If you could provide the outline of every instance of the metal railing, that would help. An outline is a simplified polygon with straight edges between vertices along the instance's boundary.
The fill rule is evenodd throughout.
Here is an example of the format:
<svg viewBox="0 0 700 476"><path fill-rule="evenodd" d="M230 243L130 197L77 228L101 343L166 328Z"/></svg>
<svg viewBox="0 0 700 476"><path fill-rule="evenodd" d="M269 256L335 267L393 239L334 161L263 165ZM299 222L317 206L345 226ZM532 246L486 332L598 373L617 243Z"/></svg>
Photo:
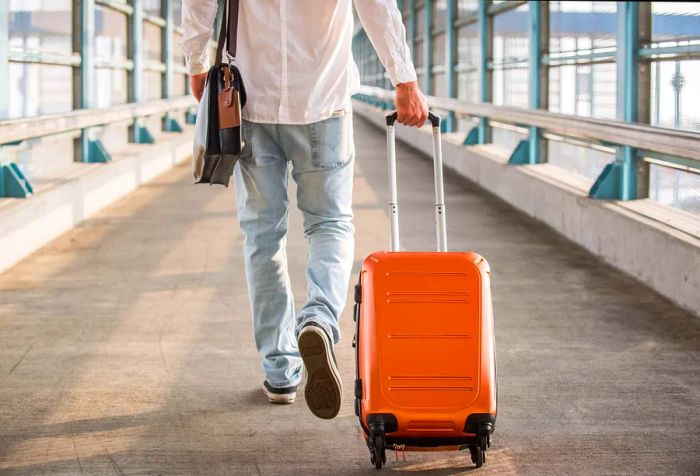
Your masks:
<svg viewBox="0 0 700 476"><path fill-rule="evenodd" d="M38 137L43 137L62 133L157 115L163 115L177 111L187 110L195 105L194 99L190 96L183 96L178 98L153 100L136 103L129 103L105 108L76 110L71 112L0 121L0 145Z"/></svg>
<svg viewBox="0 0 700 476"><path fill-rule="evenodd" d="M73 69L72 80L67 84L66 95L72 90L72 111L26 118L5 119L9 113L7 98L0 97L0 197L27 197L31 195L32 187L22 167L15 163L10 155L22 147L31 148L37 139L58 134L73 132L74 147L72 159L77 162L107 162L112 159L110 153L92 128L118 123L128 126L129 141L135 143L152 143L156 139L144 119L150 116L159 116L162 130L170 132L183 132L183 127L174 113L185 110L185 122L194 123L194 100L187 96L189 90L182 59L175 57L175 45L184 34L174 18L176 0L161 0L159 11L145 11L143 0L133 0L127 3L115 0L75 0L70 2L72 51L54 52L24 46L12 47L6 42L5 51L0 51L0 84L9 76L9 63L65 66ZM99 10L123 17L126 28L119 36L127 47L124 57L100 57L96 55L96 28L105 21L105 16L99 19ZM105 108L97 107L98 85L96 75L100 69L125 72L126 103ZM158 58L147 58L144 31L146 27L160 29L159 39L151 46L161 51ZM146 73L159 76L160 99L146 99ZM10 21L13 9L6 5L0 7L0 24L12 25ZM10 30L0 28L0 35L10 35Z"/></svg>
<svg viewBox="0 0 700 476"><path fill-rule="evenodd" d="M655 38L652 29L652 1L616 2L613 12L607 7L591 7L590 12L576 10L579 21L589 14L588 22L596 22L595 15L601 14L606 22L614 21L614 27L596 23L576 24L575 33L566 33L571 37L591 38L602 35L613 40L598 44L594 41L561 48L552 46L562 33L557 27L557 15L569 14L567 9L542 0L495 2L491 0L464 2L457 0L398 0L421 87L429 95L468 99L474 102L528 106L534 113L523 124L540 122L539 112L562 107L563 66L575 73L567 77L569 90L578 90L580 74L589 99L572 101L565 110L584 116L614 117L619 122L659 124L661 87L659 63L665 61L676 61L676 77L680 77L679 62L700 58L700 40L680 32L684 28L675 28ZM649 160L646 151L623 145L614 149L616 160L605 172L606 180L594 190L596 198L636 199L648 196L648 183L653 172L650 163L697 170L697 164L677 159L675 146L666 147L667 160ZM359 27L354 34L353 48L363 84L390 90L391 84L364 31ZM520 157L533 164L548 161L549 143L542 126L534 125L526 129L528 150L518 149ZM489 143L494 130L489 124L489 115L481 108L478 129L473 131L473 138L480 143ZM675 81L675 117L679 124L681 104L680 95L681 80ZM459 125L454 114L448 113L444 122L445 131L454 131ZM626 130L642 143L648 129ZM676 27L692 16L670 15ZM512 57L506 53L506 42L510 39ZM599 124L592 122L586 125L600 130ZM518 47L519 38L526 47L527 51ZM596 68L605 62L614 67ZM603 141L620 139L606 136ZM693 106L683 105L688 112Z"/></svg>
<svg viewBox="0 0 700 476"><path fill-rule="evenodd" d="M196 104L192 96L182 96L176 98L162 99L117 105L107 108L83 109L62 113L0 121L0 145L16 145L35 138L43 138L63 133L77 132L76 145L82 146L82 140L86 132L92 128L124 122L132 124L136 124L144 118L152 116L161 116L164 121L178 111L187 111ZM27 198L33 194L33 187L21 168L16 163L0 161L0 197ZM84 154L88 154L91 162L109 162L112 156L99 139L87 137ZM182 132L182 128L171 132ZM150 142L154 142L152 135Z"/></svg>
<svg viewBox="0 0 700 476"><path fill-rule="evenodd" d="M545 132L587 143L618 147L631 147L638 151L642 160L693 172L700 173L700 133L656 127L644 124L612 120L603 120L550 112L546 111L494 105L490 103L471 103L457 99L429 96L428 101L431 108L453 114L459 118L469 117L489 120L525 128L536 127ZM362 86L356 98L387 108L394 102L394 91L370 86ZM601 187L611 186L608 181L616 181L614 167L609 163L597 179L590 191L591 197L600 197L599 191ZM521 141L510 156L509 164L527 164L532 162L528 160L530 145L529 138ZM478 144L478 125L466 135L465 145Z"/></svg>

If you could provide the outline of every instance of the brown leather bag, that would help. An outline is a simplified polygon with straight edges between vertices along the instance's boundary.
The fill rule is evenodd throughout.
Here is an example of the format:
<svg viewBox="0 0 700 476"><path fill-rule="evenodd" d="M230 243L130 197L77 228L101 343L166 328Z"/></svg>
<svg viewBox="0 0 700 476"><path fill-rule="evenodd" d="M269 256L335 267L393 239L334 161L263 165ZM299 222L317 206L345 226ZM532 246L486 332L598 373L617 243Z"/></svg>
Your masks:
<svg viewBox="0 0 700 476"><path fill-rule="evenodd" d="M244 85L239 69L234 66L237 42L239 0L224 0L224 9L217 47L216 64L210 68L205 86L206 92L198 109L196 130L205 132L196 134L193 161L193 168L195 183L223 184L227 186L243 146L241 130L241 108L245 106L246 98Z"/></svg>

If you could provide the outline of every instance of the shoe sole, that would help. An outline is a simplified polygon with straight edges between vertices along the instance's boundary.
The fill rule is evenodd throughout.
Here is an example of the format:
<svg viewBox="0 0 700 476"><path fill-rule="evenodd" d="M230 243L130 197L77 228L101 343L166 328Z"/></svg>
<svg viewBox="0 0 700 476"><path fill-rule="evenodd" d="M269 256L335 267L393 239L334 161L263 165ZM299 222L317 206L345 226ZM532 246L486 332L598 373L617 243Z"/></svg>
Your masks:
<svg viewBox="0 0 700 476"><path fill-rule="evenodd" d="M300 333L298 340L299 350L305 365L308 377L305 389L305 396L308 407L315 416L324 419L332 419L339 413L342 397L342 382L333 359L328 339L322 334L323 330L314 328L307 328Z"/></svg>
<svg viewBox="0 0 700 476"><path fill-rule="evenodd" d="M270 403L279 404L290 404L295 402L296 397L296 393L292 394L274 394L269 392L265 389L262 390Z"/></svg>

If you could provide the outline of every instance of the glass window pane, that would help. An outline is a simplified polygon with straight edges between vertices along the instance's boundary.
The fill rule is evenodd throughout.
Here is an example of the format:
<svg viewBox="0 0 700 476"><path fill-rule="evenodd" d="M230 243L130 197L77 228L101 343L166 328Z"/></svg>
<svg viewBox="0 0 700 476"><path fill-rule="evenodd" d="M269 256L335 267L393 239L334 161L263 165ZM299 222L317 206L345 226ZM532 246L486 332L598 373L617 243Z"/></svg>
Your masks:
<svg viewBox="0 0 700 476"><path fill-rule="evenodd" d="M616 3L601 1L551 1L550 6L550 51L554 53L559 52L569 52L605 48L614 48L616 44Z"/></svg>
<svg viewBox="0 0 700 476"><path fill-rule="evenodd" d="M493 94L494 104L524 107L528 107L528 98L529 82L527 61L529 54L529 35L528 28L529 20L528 7L526 3L515 9L496 15L494 21L493 60L494 64L493 83Z"/></svg>
<svg viewBox="0 0 700 476"><path fill-rule="evenodd" d="M590 65L564 65L549 68L549 111L582 116L614 119L616 115L616 67L614 63L603 63Z"/></svg>
<svg viewBox="0 0 700 476"><path fill-rule="evenodd" d="M700 174L693 173L652 164L650 167L650 178L649 197L658 202L688 211L692 213L700 214Z"/></svg>
<svg viewBox="0 0 700 476"><path fill-rule="evenodd" d="M72 75L72 68L67 66L60 66L23 63L9 63L9 117L13 118L71 111L73 102Z"/></svg>
<svg viewBox="0 0 700 476"><path fill-rule="evenodd" d="M479 102L479 76L477 71L470 71L468 72L460 72L457 76L457 92L458 98L470 102Z"/></svg>
<svg viewBox="0 0 700 476"><path fill-rule="evenodd" d="M155 16L160 17L161 15L161 0L142 0L143 9L145 13Z"/></svg>
<svg viewBox="0 0 700 476"><path fill-rule="evenodd" d="M52 181L65 175L66 169L75 166L74 159L74 138L80 133L76 131L31 140L17 145L3 146L4 158L17 164L23 173L35 188L39 188L48 181Z"/></svg>
<svg viewBox="0 0 700 476"><path fill-rule="evenodd" d="M108 8L96 6L95 11L95 55L96 59L108 62L115 59L127 59L127 16L121 13Z"/></svg>
<svg viewBox="0 0 700 476"><path fill-rule="evenodd" d="M414 59L413 61L416 68L419 68L423 66L423 43L422 39L418 39L415 43L414 50L413 55L414 53Z"/></svg>
<svg viewBox="0 0 700 476"><path fill-rule="evenodd" d="M127 82L128 80L127 71L107 68L96 68L95 72L96 90L96 107L107 107L118 104L122 104L127 102Z"/></svg>
<svg viewBox="0 0 700 476"><path fill-rule="evenodd" d="M171 0L173 12L173 21L174 19L176 25L180 25L181 24L182 12L182 0Z"/></svg>
<svg viewBox="0 0 700 476"><path fill-rule="evenodd" d="M161 28L155 25L145 22L143 29L143 39L144 43L143 47L145 58L150 61L161 62Z"/></svg>
<svg viewBox="0 0 700 476"><path fill-rule="evenodd" d="M513 129L512 127L505 128L500 124L496 124L492 123L493 126L492 131L492 142L510 150L514 150L519 142L527 138L526 134Z"/></svg>
<svg viewBox="0 0 700 476"><path fill-rule="evenodd" d="M433 0L432 5L432 26L433 30L437 30L444 29L446 25L446 16L447 0Z"/></svg>
<svg viewBox="0 0 700 476"><path fill-rule="evenodd" d="M144 73L143 83L144 89L144 99L147 100L154 99L158 99L162 97L162 74L159 72L148 71Z"/></svg>
<svg viewBox="0 0 700 476"><path fill-rule="evenodd" d="M529 80L529 68L501 68L493 70L493 103L497 105L503 105L527 108L529 104L528 98Z"/></svg>
<svg viewBox="0 0 700 476"><path fill-rule="evenodd" d="M652 41L655 42L700 40L700 3L696 2L660 2L656 1L652 3Z"/></svg>
<svg viewBox="0 0 700 476"><path fill-rule="evenodd" d="M173 41L173 58L174 64L179 65L185 66L185 62L184 55L181 44L182 39L182 35L174 34Z"/></svg>
<svg viewBox="0 0 700 476"><path fill-rule="evenodd" d="M457 13L458 17L462 17L471 16L477 13L478 9L479 0L458 0L457 9L458 9Z"/></svg>
<svg viewBox="0 0 700 476"><path fill-rule="evenodd" d="M651 67L651 124L659 126L700 131L700 110L697 106L700 102L700 90L697 86L700 82L700 60L685 60L683 61L653 61Z"/></svg>
<svg viewBox="0 0 700 476"><path fill-rule="evenodd" d="M416 7L415 28L416 36L421 35L425 29L425 12L424 8L420 8Z"/></svg>
<svg viewBox="0 0 700 476"><path fill-rule="evenodd" d="M478 28L477 24L473 23L457 30L457 50L458 64L464 65L465 67L478 68L480 56L480 47L478 33Z"/></svg>
<svg viewBox="0 0 700 476"><path fill-rule="evenodd" d="M56 53L68 55L72 53L72 13L71 0L36 1L16 0L9 0L9 42L12 49L39 51L43 53Z"/></svg>
<svg viewBox="0 0 700 476"><path fill-rule="evenodd" d="M607 150L596 148L587 147L560 140L547 140L548 162L591 179L591 181L595 180L607 164L613 161L615 157L613 149Z"/></svg>
<svg viewBox="0 0 700 476"><path fill-rule="evenodd" d="M174 74L173 81L173 95L177 96L186 95L186 88L185 84L186 80L186 76L182 74Z"/></svg>
<svg viewBox="0 0 700 476"><path fill-rule="evenodd" d="M448 96L447 91L445 73L437 73L432 75L432 90L431 94L437 96L442 96L444 97Z"/></svg>
<svg viewBox="0 0 700 476"><path fill-rule="evenodd" d="M433 55L432 62L433 60L433 65L443 65L445 62L445 43L446 37L444 33L442 33L433 37L433 41L432 45Z"/></svg>

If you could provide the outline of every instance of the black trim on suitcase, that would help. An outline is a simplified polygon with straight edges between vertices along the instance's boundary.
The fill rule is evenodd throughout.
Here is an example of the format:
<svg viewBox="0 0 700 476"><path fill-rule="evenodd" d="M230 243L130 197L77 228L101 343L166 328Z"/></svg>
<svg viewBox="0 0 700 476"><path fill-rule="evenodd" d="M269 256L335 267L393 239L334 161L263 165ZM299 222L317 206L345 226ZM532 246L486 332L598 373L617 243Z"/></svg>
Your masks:
<svg viewBox="0 0 700 476"><path fill-rule="evenodd" d="M492 434L495 428L496 415L485 413L476 413L468 416L465 423L464 429L464 433L474 434L476 435L483 436Z"/></svg>
<svg viewBox="0 0 700 476"><path fill-rule="evenodd" d="M393 432L398 431L398 421L395 415L386 413L373 413L366 416L367 423L371 429L375 427L381 428L385 433L389 433Z"/></svg>

